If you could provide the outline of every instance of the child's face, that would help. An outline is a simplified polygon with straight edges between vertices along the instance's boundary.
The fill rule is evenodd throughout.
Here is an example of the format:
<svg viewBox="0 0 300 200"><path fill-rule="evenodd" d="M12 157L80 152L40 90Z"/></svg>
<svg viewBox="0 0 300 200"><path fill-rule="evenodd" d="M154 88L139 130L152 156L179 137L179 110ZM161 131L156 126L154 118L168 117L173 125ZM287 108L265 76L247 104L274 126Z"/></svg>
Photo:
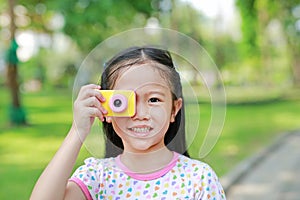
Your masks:
<svg viewBox="0 0 300 200"><path fill-rule="evenodd" d="M179 99L173 102L170 88L166 80L161 75L158 69L146 63L142 65L135 65L121 72L117 80L113 89L118 90L124 89L129 90L134 90L136 93L136 114L132 117L108 117L107 121L112 123L114 129L123 142L125 151L135 153L143 153L157 150L165 146L164 143L164 136L168 129L170 122L174 122L175 116L180 109L183 100Z"/></svg>

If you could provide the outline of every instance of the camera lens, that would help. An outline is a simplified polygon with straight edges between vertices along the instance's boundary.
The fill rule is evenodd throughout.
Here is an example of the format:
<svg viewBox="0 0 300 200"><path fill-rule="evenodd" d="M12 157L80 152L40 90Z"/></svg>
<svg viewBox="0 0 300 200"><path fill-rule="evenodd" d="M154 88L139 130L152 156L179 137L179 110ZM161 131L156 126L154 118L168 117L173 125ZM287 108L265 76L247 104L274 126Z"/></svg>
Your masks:
<svg viewBox="0 0 300 200"><path fill-rule="evenodd" d="M109 101L109 105L112 111L118 113L125 111L128 105L127 106L128 101L126 97L127 96L125 96L121 94L114 94L110 99Z"/></svg>
<svg viewBox="0 0 300 200"><path fill-rule="evenodd" d="M116 101L115 99L113 103L115 107L119 107L122 106L122 101L120 99L116 99Z"/></svg>

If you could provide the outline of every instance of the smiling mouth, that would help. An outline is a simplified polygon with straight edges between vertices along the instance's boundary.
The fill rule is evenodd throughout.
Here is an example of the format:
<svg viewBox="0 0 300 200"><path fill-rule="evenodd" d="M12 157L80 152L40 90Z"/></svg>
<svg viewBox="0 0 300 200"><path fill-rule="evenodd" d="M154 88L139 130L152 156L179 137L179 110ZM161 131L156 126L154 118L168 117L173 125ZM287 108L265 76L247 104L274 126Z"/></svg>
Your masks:
<svg viewBox="0 0 300 200"><path fill-rule="evenodd" d="M149 133L151 129L150 127L135 127L128 129L136 133Z"/></svg>

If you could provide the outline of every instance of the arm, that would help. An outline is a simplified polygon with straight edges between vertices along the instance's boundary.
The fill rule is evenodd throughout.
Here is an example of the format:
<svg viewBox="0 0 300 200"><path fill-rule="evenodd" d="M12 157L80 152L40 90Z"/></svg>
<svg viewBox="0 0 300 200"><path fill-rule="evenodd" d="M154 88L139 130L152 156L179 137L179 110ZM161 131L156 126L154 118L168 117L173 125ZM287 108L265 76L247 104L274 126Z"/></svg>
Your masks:
<svg viewBox="0 0 300 200"><path fill-rule="evenodd" d="M102 122L104 119L103 114L107 114L100 102L106 101L98 91L94 89L100 89L100 87L92 84L82 87L74 104L74 119L73 124L69 132L58 151L40 176L34 188L30 198L31 200L40 199L46 200L61 199L85 199L84 195L76 184L67 182L71 174L80 150L82 143L88 134L95 118L98 117Z"/></svg>
<svg viewBox="0 0 300 200"><path fill-rule="evenodd" d="M65 200L74 200L79 199L86 200L86 198L83 193L81 189L78 186L78 185L73 182L68 182L65 194Z"/></svg>

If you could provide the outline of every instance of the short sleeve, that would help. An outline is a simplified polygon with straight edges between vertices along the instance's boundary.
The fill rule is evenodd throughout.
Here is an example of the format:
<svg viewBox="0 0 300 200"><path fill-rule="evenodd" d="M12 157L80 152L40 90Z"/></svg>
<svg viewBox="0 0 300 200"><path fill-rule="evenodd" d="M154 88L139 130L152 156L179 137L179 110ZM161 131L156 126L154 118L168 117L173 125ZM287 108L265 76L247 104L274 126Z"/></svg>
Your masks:
<svg viewBox="0 0 300 200"><path fill-rule="evenodd" d="M197 199L202 200L210 199L215 200L226 200L225 194L222 186L216 174L212 168L208 165L206 163L203 167L203 172L201 176L201 183L202 191L199 198Z"/></svg>
<svg viewBox="0 0 300 200"><path fill-rule="evenodd" d="M85 164L76 169L75 171L69 180L77 184L80 188L88 200L89 199L97 199L97 196L99 192L100 186L98 178L101 177L101 173L103 173L103 168L98 159L93 158L89 158L85 160Z"/></svg>

